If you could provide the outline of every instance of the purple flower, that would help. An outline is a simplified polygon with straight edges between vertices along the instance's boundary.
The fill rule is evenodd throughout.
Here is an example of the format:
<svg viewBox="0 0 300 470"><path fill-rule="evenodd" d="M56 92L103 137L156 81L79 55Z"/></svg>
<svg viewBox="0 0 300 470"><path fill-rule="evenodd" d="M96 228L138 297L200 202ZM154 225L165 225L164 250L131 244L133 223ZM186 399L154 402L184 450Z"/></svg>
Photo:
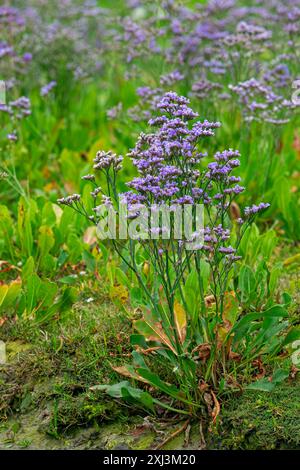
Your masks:
<svg viewBox="0 0 300 470"><path fill-rule="evenodd" d="M222 246L224 247L219 247L218 251L221 253L226 254L232 254L236 252L236 250L232 247L230 246L226 247Z"/></svg>
<svg viewBox="0 0 300 470"><path fill-rule="evenodd" d="M110 151L107 152L103 151L98 151L94 160L94 164L93 168L96 170L107 170L112 167L115 171L119 171L122 167L123 156L118 156Z"/></svg>
<svg viewBox="0 0 300 470"><path fill-rule="evenodd" d="M9 140L13 142L17 141L18 139L16 132L15 131L12 133L7 134L8 141Z"/></svg>
<svg viewBox="0 0 300 470"><path fill-rule="evenodd" d="M244 211L244 214L249 217L250 216L254 215L270 207L270 204L268 203L263 203L263 202L258 205L253 205L249 207L246 207Z"/></svg>
<svg viewBox="0 0 300 470"><path fill-rule="evenodd" d="M120 114L122 110L122 103L120 102L115 106L107 111L107 117L110 119L116 119Z"/></svg>
<svg viewBox="0 0 300 470"><path fill-rule="evenodd" d="M26 63L31 62L32 58L32 54L28 52L27 52L23 54L23 61Z"/></svg>
<svg viewBox="0 0 300 470"><path fill-rule="evenodd" d="M87 174L89 175L85 175L81 177L82 180L93 181L95 180L95 175L91 174Z"/></svg>
<svg viewBox="0 0 300 470"><path fill-rule="evenodd" d="M51 81L46 85L42 87L40 91L40 95L43 97L48 95L52 89L56 87L57 84L56 81Z"/></svg>
<svg viewBox="0 0 300 470"><path fill-rule="evenodd" d="M199 115L190 108L188 107L189 101L187 98L180 96L175 93L176 92L166 92L161 100L157 105L157 108L161 110L166 112L175 117L179 117L183 119L190 120L195 118Z"/></svg>
<svg viewBox="0 0 300 470"><path fill-rule="evenodd" d="M184 79L184 75L182 74L177 70L174 71L160 77L160 81L161 85L166 85L171 86L175 84L175 83Z"/></svg>

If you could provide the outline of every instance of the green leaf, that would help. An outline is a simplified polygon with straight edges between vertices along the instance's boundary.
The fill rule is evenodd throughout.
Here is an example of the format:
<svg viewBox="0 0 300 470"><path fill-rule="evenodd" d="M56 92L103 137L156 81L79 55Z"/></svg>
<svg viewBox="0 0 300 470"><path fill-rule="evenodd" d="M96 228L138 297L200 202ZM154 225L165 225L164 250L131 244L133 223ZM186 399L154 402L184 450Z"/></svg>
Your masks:
<svg viewBox="0 0 300 470"><path fill-rule="evenodd" d="M83 250L82 256L83 260L86 265L87 269L91 272L95 272L96 268L96 261L94 257L89 251L85 250Z"/></svg>
<svg viewBox="0 0 300 470"><path fill-rule="evenodd" d="M275 265L277 266L273 267L270 273L269 286L269 293L271 297L274 293L278 283L278 281L281 275L282 271L282 265Z"/></svg>
<svg viewBox="0 0 300 470"><path fill-rule="evenodd" d="M24 198L20 198L18 206L18 217L17 224L18 236L21 247L22 253L23 255L28 257L32 255L33 243L33 239L31 223L31 218L30 209L27 204Z"/></svg>
<svg viewBox="0 0 300 470"><path fill-rule="evenodd" d="M234 340L235 342L239 341L244 334L246 330L250 328L253 322L267 318L288 318L288 313L284 307L280 305L274 305L274 306L265 311L261 312L256 312L250 313L242 317L236 324L231 331L231 333L235 332Z"/></svg>
<svg viewBox="0 0 300 470"><path fill-rule="evenodd" d="M139 389L131 386L131 384L127 381L123 381L116 384L110 385L99 385L91 387L91 391L104 391L110 396L114 398L122 398L131 402L140 402L142 406L148 409L154 410L154 405L153 400L150 394Z"/></svg>
<svg viewBox="0 0 300 470"><path fill-rule="evenodd" d="M290 183L287 179L286 177L280 177L276 182L276 186L277 204L283 215L285 219L289 220L289 206L291 199Z"/></svg>
<svg viewBox="0 0 300 470"><path fill-rule="evenodd" d="M143 348L143 349L147 349L148 347L147 343L144 336L140 334L132 334L130 337L130 344L133 346L137 345Z"/></svg>
<svg viewBox="0 0 300 470"><path fill-rule="evenodd" d="M267 317L275 317L286 318L289 316L287 310L281 305L275 305L270 308L264 311L260 312L255 312L248 314L242 318L239 322L239 326L243 323L247 323L247 322Z"/></svg>
<svg viewBox="0 0 300 470"><path fill-rule="evenodd" d="M279 384L286 380L289 376L289 370L283 369L278 369L273 373L272 378L272 383L277 384Z"/></svg>
<svg viewBox="0 0 300 470"><path fill-rule="evenodd" d="M52 202L49 201L45 203L42 209L42 225L44 225L52 228L56 223L56 215L54 211Z"/></svg>
<svg viewBox="0 0 300 470"><path fill-rule="evenodd" d="M15 232L13 220L7 207L3 205L0 205L0 232L3 243L1 251L9 256L12 262L15 262L16 251L14 245L14 232Z"/></svg>
<svg viewBox="0 0 300 470"><path fill-rule="evenodd" d="M58 287L56 283L48 280L42 280L41 283L39 291L39 305L44 308L47 307L52 306L53 304L58 291Z"/></svg>
<svg viewBox="0 0 300 470"><path fill-rule="evenodd" d="M21 276L23 281L24 282L28 281L28 280L35 272L35 266L33 257L32 256L28 258L24 266L23 267Z"/></svg>
<svg viewBox="0 0 300 470"><path fill-rule="evenodd" d="M151 384L165 393L174 398L182 401L186 401L188 400L183 400L183 398L180 394L180 390L177 389L174 385L170 385L162 381L157 374L152 373L149 369L139 368L138 367L137 372L138 374L145 379Z"/></svg>
<svg viewBox="0 0 300 470"><path fill-rule="evenodd" d="M119 268L115 268L115 272L114 272L116 280L117 280L119 284L123 284L124 285L128 288L130 288L130 282L128 278L124 272Z"/></svg>
<svg viewBox="0 0 300 470"><path fill-rule="evenodd" d="M264 378L262 379L257 381L253 383L252 383L245 387L246 390L253 390L257 391L270 392L275 388L275 384L271 382L266 378Z"/></svg>
<svg viewBox="0 0 300 470"><path fill-rule="evenodd" d="M39 232L38 243L40 260L42 260L50 251L53 248L55 241L52 229L49 227L44 225L39 228Z"/></svg>
<svg viewBox="0 0 300 470"><path fill-rule="evenodd" d="M258 380L258 381L248 385L246 388L248 390L253 390L271 392L276 386L277 385L281 383L289 377L289 371L284 369L277 369L270 378L265 378Z"/></svg>
<svg viewBox="0 0 300 470"><path fill-rule="evenodd" d="M134 307L144 304L143 299L142 291L141 288L137 287L132 287L130 290L130 296L131 302Z"/></svg>
<svg viewBox="0 0 300 470"><path fill-rule="evenodd" d="M300 339L300 328L299 326L291 329L287 334L281 344L281 348L299 339Z"/></svg>
<svg viewBox="0 0 300 470"><path fill-rule="evenodd" d="M74 231L69 233L67 240L67 245L69 253L69 258L70 262L75 264L81 261L81 255L83 248L83 243L76 233Z"/></svg>
<svg viewBox="0 0 300 470"><path fill-rule="evenodd" d="M147 366L143 357L143 356L136 351L134 351L132 352L133 362L136 367L140 367L146 369L147 369Z"/></svg>
<svg viewBox="0 0 300 470"><path fill-rule="evenodd" d="M244 265L241 269L239 277L239 288L241 292L241 299L242 303L251 301L252 296L255 291L256 286L256 282L254 274L250 267L246 265Z"/></svg>
<svg viewBox="0 0 300 470"><path fill-rule="evenodd" d="M32 274L27 280L27 285L26 306L26 310L29 314L36 306L37 308L37 303L39 292L41 285L41 281L37 274Z"/></svg>
<svg viewBox="0 0 300 470"><path fill-rule="evenodd" d="M77 276L73 275L67 275L69 276L65 276L59 279L59 283L60 282L64 284L73 285L77 283L78 281L78 280Z"/></svg>

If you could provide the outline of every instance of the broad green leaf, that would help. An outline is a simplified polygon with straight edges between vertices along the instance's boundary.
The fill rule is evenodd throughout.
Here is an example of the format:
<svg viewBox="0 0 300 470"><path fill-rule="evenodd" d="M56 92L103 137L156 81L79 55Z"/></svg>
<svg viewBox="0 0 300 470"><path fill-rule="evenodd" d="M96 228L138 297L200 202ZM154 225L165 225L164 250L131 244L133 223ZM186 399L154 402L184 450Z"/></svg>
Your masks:
<svg viewBox="0 0 300 470"><path fill-rule="evenodd" d="M183 401L187 400L180 394L180 390L179 390L173 385L168 384L160 379L158 375L153 373L147 369L142 368L138 368L137 373L142 377L150 384L151 384L159 389L165 393L171 396L176 399L179 399Z"/></svg>
<svg viewBox="0 0 300 470"><path fill-rule="evenodd" d="M289 376L290 373L289 370L282 369L278 369L276 370L275 370L272 376L272 383L277 384L279 384L286 380Z"/></svg>
<svg viewBox="0 0 300 470"><path fill-rule="evenodd" d="M139 346L144 349L147 349L148 347L148 346L145 339L144 335L138 334L132 334L130 337L130 344L133 346Z"/></svg>
<svg viewBox="0 0 300 470"><path fill-rule="evenodd" d="M267 379L268 378L264 378L262 379L252 383L245 387L246 390L252 390L257 391L270 392L275 388L276 384L275 384Z"/></svg>
<svg viewBox="0 0 300 470"><path fill-rule="evenodd" d="M139 402L145 407L153 411L154 407L153 400L150 394L139 389L131 386L131 384L127 381L123 381L117 384L109 385L99 385L91 387L91 391L104 391L110 396L114 398L121 398L126 399L130 401Z"/></svg>
<svg viewBox="0 0 300 470"><path fill-rule="evenodd" d="M130 290L130 295L131 303L135 306L144 305L142 292L140 287L132 287Z"/></svg>
<svg viewBox="0 0 300 470"><path fill-rule="evenodd" d="M29 257L23 267L21 276L23 281L24 282L28 281L28 280L32 275L35 271L35 268L34 261L33 257Z"/></svg>
<svg viewBox="0 0 300 470"><path fill-rule="evenodd" d="M130 288L130 283L128 278L124 272L119 268L116 268L115 271L115 277L118 282L119 283L124 285L128 288Z"/></svg>
<svg viewBox="0 0 300 470"><path fill-rule="evenodd" d="M241 269L239 277L239 288L241 292L241 301L244 302L248 302L250 301L255 290L256 284L256 282L254 274L250 267L246 265L244 265Z"/></svg>
<svg viewBox="0 0 300 470"><path fill-rule="evenodd" d="M31 218L30 209L27 204L24 198L20 198L18 206L18 218L17 222L18 236L23 255L28 257L32 255L33 245L33 239L31 223Z"/></svg>
<svg viewBox="0 0 300 470"><path fill-rule="evenodd" d="M7 207L3 205L0 205L0 238L3 238L2 243L3 241L1 252L6 253L10 256L11 261L15 262L16 252L14 245L14 234L15 232L13 220Z"/></svg>
<svg viewBox="0 0 300 470"><path fill-rule="evenodd" d="M269 293L271 297L274 293L281 275L282 273L282 266L280 265L276 265L278 266L273 267L270 273L269 286Z"/></svg>
<svg viewBox="0 0 300 470"><path fill-rule="evenodd" d="M231 333L235 332L234 342L238 341L244 334L246 329L251 327L254 321L262 320L265 318L271 318L275 317L282 318L288 318L288 313L285 308L280 305L276 305L265 311L261 312L256 312L250 313L242 317L236 324L231 331Z"/></svg>
<svg viewBox="0 0 300 470"><path fill-rule="evenodd" d="M44 257L50 252L54 245L55 241L52 229L49 227L44 225L39 228L39 232L38 243L39 251L40 263Z"/></svg>
<svg viewBox="0 0 300 470"><path fill-rule="evenodd" d="M287 334L281 344L281 347L287 346L289 344L299 339L300 339L300 328L299 326L297 327L293 327Z"/></svg>
<svg viewBox="0 0 300 470"><path fill-rule="evenodd" d="M48 201L44 205L42 209L42 226L47 226L52 228L56 223L57 219L56 214L54 210L52 202ZM56 208L60 210L62 212L61 207L60 209L57 205Z"/></svg>
<svg viewBox="0 0 300 470"><path fill-rule="evenodd" d="M96 261L94 257L89 251L85 250L83 250L82 256L83 260L86 265L87 269L91 272L95 272L96 268Z"/></svg>

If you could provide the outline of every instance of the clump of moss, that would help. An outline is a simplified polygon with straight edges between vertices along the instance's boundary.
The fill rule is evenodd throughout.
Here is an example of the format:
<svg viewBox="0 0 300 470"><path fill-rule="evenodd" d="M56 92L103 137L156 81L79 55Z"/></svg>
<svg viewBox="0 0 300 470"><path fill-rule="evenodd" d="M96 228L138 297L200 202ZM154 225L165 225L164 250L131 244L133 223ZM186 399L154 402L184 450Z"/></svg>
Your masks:
<svg viewBox="0 0 300 470"><path fill-rule="evenodd" d="M91 385L115 381L120 377L113 371L112 366L121 364L129 351L129 336L131 324L127 317L110 302L97 305L74 308L73 314L59 322L53 322L38 329L34 323L19 319L16 323L13 319L4 323L1 338L5 341L8 353L8 362L0 368L0 419L6 419L10 414L27 412L31 408L41 409L50 404L57 403L57 416L52 418L57 422L57 429L62 432L77 423L80 427L96 417L102 418L113 414L117 417L120 413L117 404L109 404L103 395L98 398L98 404L94 403L89 390ZM50 414L54 414L54 406L50 406Z"/></svg>
<svg viewBox="0 0 300 470"><path fill-rule="evenodd" d="M224 449L247 449L251 450L292 449L300 449L300 404L299 400L300 392L300 381L298 380L291 383L287 383L275 389L272 393L246 392L239 397L233 397L226 404L222 412L222 423L218 435L214 435L212 447Z"/></svg>
<svg viewBox="0 0 300 470"><path fill-rule="evenodd" d="M88 393L81 393L80 395L73 397L69 395L60 396L57 401L53 402L50 412L50 418L43 430L48 434L57 437L68 434L73 431L79 428L94 424L98 425L103 422L126 419L126 413L115 401L109 400L104 396L100 397L96 397Z"/></svg>
<svg viewBox="0 0 300 470"><path fill-rule="evenodd" d="M9 362L0 368L0 419L6 419L8 415L14 412L22 412L24 408L24 403L28 402L28 396L32 394L37 384L45 381L49 382L49 378L54 375L59 363L55 358L50 356L43 351L32 348L28 348L16 354L10 354L9 358ZM35 407L39 406L43 394L35 394Z"/></svg>

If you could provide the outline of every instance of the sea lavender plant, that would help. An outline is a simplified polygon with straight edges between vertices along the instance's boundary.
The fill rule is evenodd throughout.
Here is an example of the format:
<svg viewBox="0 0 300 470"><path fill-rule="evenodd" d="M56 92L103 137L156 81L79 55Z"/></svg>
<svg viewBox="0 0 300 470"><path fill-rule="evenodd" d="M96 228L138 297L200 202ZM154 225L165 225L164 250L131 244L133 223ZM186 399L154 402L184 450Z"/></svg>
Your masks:
<svg viewBox="0 0 300 470"><path fill-rule="evenodd" d="M150 234L159 235L145 238L141 236L125 241L117 237L111 243L126 267L134 272L144 294L142 309L144 314L134 325L137 332L132 338L134 364L115 369L120 373L155 386L175 399L178 412L185 414L197 414L210 399L211 403L210 413L215 420L218 413L218 401L214 392L222 382L235 383L231 375L243 359L249 365L253 359L242 354L250 347L241 341L234 343L234 332L241 333L239 328L251 325L240 314L236 298L230 291L231 275L234 265L241 259L238 251L243 235L257 214L270 206L267 202L245 208L243 218L230 219L230 209L234 198L245 190L235 172L239 165L239 151L230 149L216 152L213 161L205 164L205 156L200 147L203 140L213 136L220 123L197 120L198 116L189 106L189 99L168 91L156 105L160 115L149 120L149 124L154 130L149 134L141 134L135 146L128 155L136 168L138 175L128 182L129 192L118 193L117 176L122 167L123 158L111 152L98 151L94 163L95 172L82 178L94 186L91 192L94 207L90 213L78 193L57 201L71 207L98 225L103 218L103 211L99 215L100 202L119 216L119 198L127 206L127 222L137 221L142 207L159 209L165 203L168 207L202 204L205 209L204 241L197 245L197 233L192 232L192 239L176 238L172 229L168 237L163 236L165 225L159 223L156 227L146 227ZM169 364L175 385L169 385L151 372L145 359L150 355L158 356ZM119 389L120 395L116 395L116 385L111 392L115 396L129 397L132 392L128 382L121 382ZM99 387L110 392L109 385ZM142 268L144 262L151 270ZM162 403L165 407L170 409L170 404ZM285 316L281 311L276 316ZM259 312L258 317L265 315ZM190 242L196 240L191 247Z"/></svg>
<svg viewBox="0 0 300 470"><path fill-rule="evenodd" d="M290 110L295 109L297 106L293 102L274 92L270 85L266 85L253 78L234 86L229 86L230 89L239 96L240 101L242 105L242 111L247 121L251 121L255 120L259 121L263 121L275 124L283 124L289 121Z"/></svg>

